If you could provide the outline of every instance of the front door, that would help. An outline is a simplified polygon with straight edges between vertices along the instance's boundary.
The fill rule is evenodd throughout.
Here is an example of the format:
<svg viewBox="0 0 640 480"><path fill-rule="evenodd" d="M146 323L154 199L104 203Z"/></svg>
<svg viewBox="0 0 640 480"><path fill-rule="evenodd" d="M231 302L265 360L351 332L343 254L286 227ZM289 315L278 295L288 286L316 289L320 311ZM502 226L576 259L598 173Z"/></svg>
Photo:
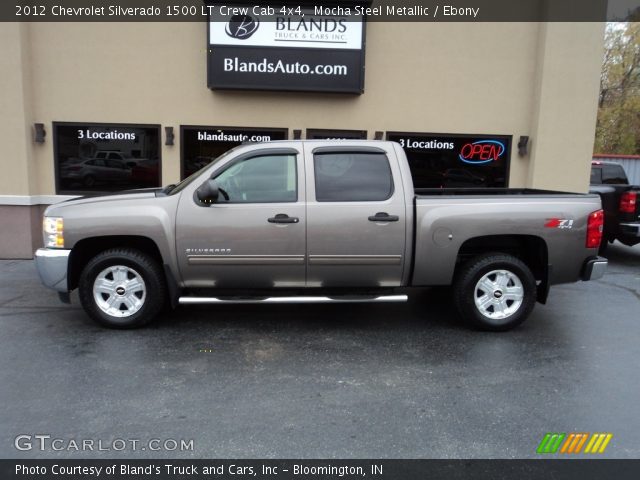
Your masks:
<svg viewBox="0 0 640 480"><path fill-rule="evenodd" d="M296 148L267 149L239 156L220 166L213 175L220 190L219 198L210 204L200 202L194 194L184 191L178 207L176 227L178 260L183 280L186 287L247 288L301 287L305 284L306 218L304 200L304 168L301 152ZM193 183L201 186L204 178Z"/></svg>

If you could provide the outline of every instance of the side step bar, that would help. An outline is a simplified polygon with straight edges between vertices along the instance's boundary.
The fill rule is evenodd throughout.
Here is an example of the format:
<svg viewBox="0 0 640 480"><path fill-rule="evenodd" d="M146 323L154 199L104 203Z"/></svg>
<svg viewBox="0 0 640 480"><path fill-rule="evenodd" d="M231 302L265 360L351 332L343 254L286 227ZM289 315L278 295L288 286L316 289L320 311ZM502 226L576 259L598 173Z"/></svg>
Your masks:
<svg viewBox="0 0 640 480"><path fill-rule="evenodd" d="M337 297L333 298L324 296L298 296L288 297L248 298L237 298L231 297L227 298L183 296L179 298L179 304L289 304L312 303L392 303L405 302L409 299L407 295L382 295L384 296L366 297Z"/></svg>

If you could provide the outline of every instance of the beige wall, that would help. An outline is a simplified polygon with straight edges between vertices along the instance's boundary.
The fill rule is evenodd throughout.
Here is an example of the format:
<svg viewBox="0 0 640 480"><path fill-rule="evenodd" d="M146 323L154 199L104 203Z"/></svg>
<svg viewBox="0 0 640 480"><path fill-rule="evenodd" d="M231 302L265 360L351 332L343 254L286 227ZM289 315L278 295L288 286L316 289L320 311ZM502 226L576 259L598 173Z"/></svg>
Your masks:
<svg viewBox="0 0 640 480"><path fill-rule="evenodd" d="M371 139L376 130L513 135L510 185L585 191L593 142L604 24L597 23L553 24L523 23L373 23L367 25L365 94L358 96L256 92L211 92L206 85L206 25L202 23L68 23L0 24L0 72L0 139L4 149L0 159L0 195L22 195L55 194L51 121L87 122L150 123L175 127L176 146L162 146L163 184L177 181L180 167L179 125L184 124L269 127L306 128L367 129ZM34 121L46 124L46 143L34 146L31 134ZM519 135L531 135L531 155L519 158L516 146Z"/></svg>

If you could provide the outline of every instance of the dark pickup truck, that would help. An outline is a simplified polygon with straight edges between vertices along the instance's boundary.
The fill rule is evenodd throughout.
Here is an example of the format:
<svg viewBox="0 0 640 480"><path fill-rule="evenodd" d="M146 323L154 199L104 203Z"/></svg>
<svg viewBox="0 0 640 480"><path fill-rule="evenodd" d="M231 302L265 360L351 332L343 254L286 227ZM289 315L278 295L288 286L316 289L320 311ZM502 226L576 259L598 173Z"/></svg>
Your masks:
<svg viewBox="0 0 640 480"><path fill-rule="evenodd" d="M593 161L591 170L590 193L600 195L605 216L603 237L600 252L604 252L608 244L616 240L626 245L631 246L640 243L640 186L630 185L623 167L617 163L602 161Z"/></svg>

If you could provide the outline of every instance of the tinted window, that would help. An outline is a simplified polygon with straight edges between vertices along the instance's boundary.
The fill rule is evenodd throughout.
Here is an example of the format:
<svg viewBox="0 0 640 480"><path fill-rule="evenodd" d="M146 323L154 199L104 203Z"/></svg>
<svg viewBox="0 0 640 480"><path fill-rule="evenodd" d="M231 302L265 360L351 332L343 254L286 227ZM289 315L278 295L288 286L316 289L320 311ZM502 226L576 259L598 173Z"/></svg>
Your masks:
<svg viewBox="0 0 640 480"><path fill-rule="evenodd" d="M267 155L253 157L234 164L217 176L216 180L221 192L218 203L266 203L293 202L297 201L296 155Z"/></svg>
<svg viewBox="0 0 640 480"><path fill-rule="evenodd" d="M314 155L314 164L316 195L316 200L322 202L377 201L387 200L393 194L393 180L387 157L381 153L355 153L324 153Z"/></svg>
<svg viewBox="0 0 640 480"><path fill-rule="evenodd" d="M590 184L601 184L602 182L602 171L600 167L592 167L591 172Z"/></svg>
<svg viewBox="0 0 640 480"><path fill-rule="evenodd" d="M263 142L275 140L283 140L287 138L288 129L224 127L213 127L181 126L182 161L182 179L186 178L207 165L227 151L245 142Z"/></svg>
<svg viewBox="0 0 640 480"><path fill-rule="evenodd" d="M604 165L602 168L602 182L606 184L627 184L628 182L626 175L622 166L618 165Z"/></svg>
<svg viewBox="0 0 640 480"><path fill-rule="evenodd" d="M160 130L158 126L133 125L128 124L66 123L53 124L55 174L57 193L100 193L130 189L160 186ZM143 160L149 161L148 168L143 171L132 172L132 167Z"/></svg>
<svg viewBox="0 0 640 480"><path fill-rule="evenodd" d="M406 153L415 188L461 188L506 187L508 183L508 172L511 155L511 137L506 135L480 135L398 132L387 132L387 139L399 143Z"/></svg>

